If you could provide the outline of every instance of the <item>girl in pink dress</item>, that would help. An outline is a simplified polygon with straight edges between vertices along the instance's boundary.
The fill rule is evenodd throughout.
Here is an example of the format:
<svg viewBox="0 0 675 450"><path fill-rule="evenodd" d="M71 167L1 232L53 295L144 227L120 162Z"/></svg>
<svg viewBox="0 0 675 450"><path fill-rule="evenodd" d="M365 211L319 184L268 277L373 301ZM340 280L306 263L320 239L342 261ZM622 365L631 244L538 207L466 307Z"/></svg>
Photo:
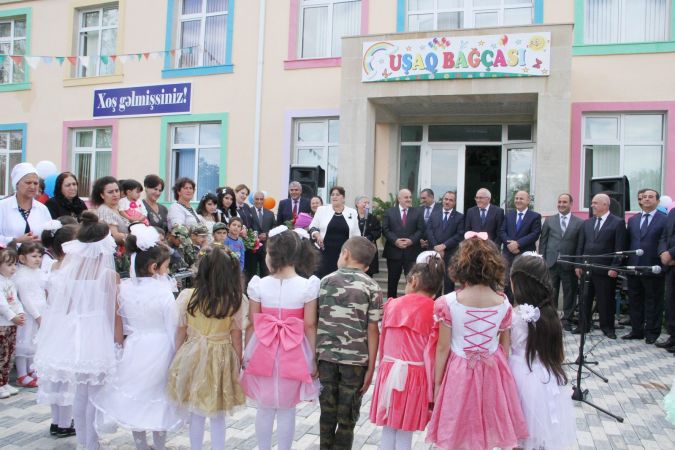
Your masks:
<svg viewBox="0 0 675 450"><path fill-rule="evenodd" d="M370 410L370 421L384 427L381 439L381 448L402 450L411 448L413 431L425 429L430 417L429 405L432 401L432 393L433 379L430 371L425 370L425 352L434 323L433 316L434 303L433 296L441 288L445 270L443 260L434 252L426 252L420 255L423 262L418 262L409 272L404 296L394 299L390 299L385 303L379 352L379 368Z"/></svg>
<svg viewBox="0 0 675 450"><path fill-rule="evenodd" d="M435 348L434 387L435 403L426 439L442 449L462 450L477 450L516 447L519 440L528 437L528 432L515 383L505 356L508 351L512 309L502 290L505 277L505 263L495 244L487 239L487 233L467 232L450 265L450 274L454 281L463 285L463 289L438 298L434 307L436 322L430 343Z"/></svg>
<svg viewBox="0 0 675 450"><path fill-rule="evenodd" d="M284 225L269 231L266 261L271 275L261 278L253 276L248 286L250 324L246 332L247 343L244 355L244 370L240 380L244 392L258 407L255 427L258 446L261 450L271 449L273 424L276 416L278 435L278 450L291 449L295 427L295 406L302 401L318 400L319 388L315 358L315 349L317 325L317 302L320 280L313 276L308 279L302 277L295 272L311 273L316 269L317 253L309 239L301 238L302 230L289 231Z"/></svg>

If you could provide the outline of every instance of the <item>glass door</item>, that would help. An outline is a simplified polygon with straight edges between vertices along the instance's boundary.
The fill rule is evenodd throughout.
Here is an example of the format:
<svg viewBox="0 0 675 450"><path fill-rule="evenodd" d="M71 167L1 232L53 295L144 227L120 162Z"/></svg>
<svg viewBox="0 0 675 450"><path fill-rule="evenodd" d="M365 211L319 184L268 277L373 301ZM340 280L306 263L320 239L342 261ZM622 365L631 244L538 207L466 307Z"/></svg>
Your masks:
<svg viewBox="0 0 675 450"><path fill-rule="evenodd" d="M456 144L436 143L431 143L422 146L420 158L420 171L419 190L429 187L434 191L437 200L441 199L443 195L446 191L453 191L457 193L457 202L456 209L463 212L464 162L464 146Z"/></svg>
<svg viewBox="0 0 675 450"><path fill-rule="evenodd" d="M515 208L514 201L515 192L522 190L527 191L530 195L530 208L534 203L535 198L534 185L534 152L535 148L533 144L528 143L526 144L516 144L504 145L503 173L506 175L503 179L503 187L502 191L505 192L505 200L506 208Z"/></svg>

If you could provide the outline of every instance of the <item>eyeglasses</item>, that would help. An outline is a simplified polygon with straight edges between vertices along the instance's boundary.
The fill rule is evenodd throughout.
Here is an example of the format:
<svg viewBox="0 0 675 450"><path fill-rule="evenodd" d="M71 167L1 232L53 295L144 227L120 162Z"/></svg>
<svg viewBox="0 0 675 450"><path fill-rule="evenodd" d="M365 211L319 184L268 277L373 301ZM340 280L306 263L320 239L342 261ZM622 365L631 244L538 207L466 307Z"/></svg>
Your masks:
<svg viewBox="0 0 675 450"><path fill-rule="evenodd" d="M475 200L486 199L490 197L482 196L477 196L476 195Z"/></svg>

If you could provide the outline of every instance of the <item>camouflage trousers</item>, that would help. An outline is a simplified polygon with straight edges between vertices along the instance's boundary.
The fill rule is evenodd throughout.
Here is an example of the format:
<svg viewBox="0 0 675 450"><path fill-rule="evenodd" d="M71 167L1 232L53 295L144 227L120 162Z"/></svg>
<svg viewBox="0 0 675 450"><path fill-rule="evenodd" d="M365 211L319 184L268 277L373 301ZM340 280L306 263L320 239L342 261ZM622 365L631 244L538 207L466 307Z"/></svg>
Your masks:
<svg viewBox="0 0 675 450"><path fill-rule="evenodd" d="M322 387L320 397L320 450L351 449L354 436L354 429L359 417L359 412L363 396L359 392L363 385L367 367L333 363L319 360L318 364L320 381Z"/></svg>
<svg viewBox="0 0 675 450"><path fill-rule="evenodd" d="M9 382L9 374L11 367L12 358L15 352L17 330L17 326L0 326L0 386L3 386Z"/></svg>

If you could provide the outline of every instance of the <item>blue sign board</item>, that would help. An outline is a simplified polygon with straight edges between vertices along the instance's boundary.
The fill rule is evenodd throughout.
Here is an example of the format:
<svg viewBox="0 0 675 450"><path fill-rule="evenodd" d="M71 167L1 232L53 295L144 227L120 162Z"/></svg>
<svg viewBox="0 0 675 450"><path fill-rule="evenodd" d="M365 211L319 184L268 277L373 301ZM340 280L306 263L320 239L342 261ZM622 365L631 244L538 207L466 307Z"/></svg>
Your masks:
<svg viewBox="0 0 675 450"><path fill-rule="evenodd" d="M191 83L171 84L94 90L93 118L111 117L138 116L149 116L170 114L189 113L191 108Z"/></svg>

